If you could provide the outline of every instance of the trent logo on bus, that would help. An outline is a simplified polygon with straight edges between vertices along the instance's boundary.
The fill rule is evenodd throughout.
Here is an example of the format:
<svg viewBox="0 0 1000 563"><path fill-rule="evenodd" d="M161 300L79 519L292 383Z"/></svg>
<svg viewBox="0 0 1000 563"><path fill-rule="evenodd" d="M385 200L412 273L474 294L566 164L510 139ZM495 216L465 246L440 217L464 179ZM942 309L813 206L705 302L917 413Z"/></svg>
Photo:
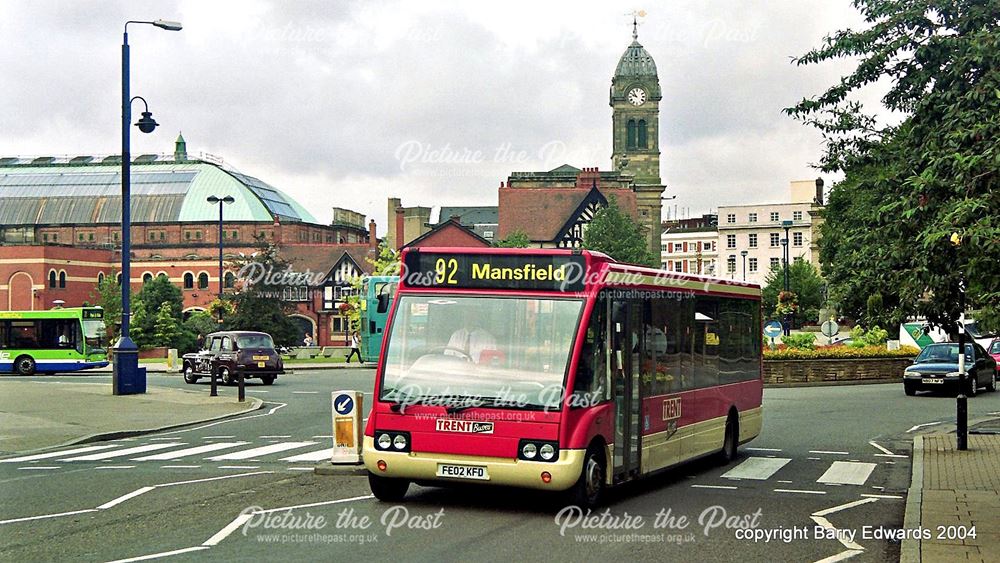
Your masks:
<svg viewBox="0 0 1000 563"><path fill-rule="evenodd" d="M663 420L668 421L668 420L679 419L681 416L681 398L672 398L670 399L666 399L663 404Z"/></svg>
<svg viewBox="0 0 1000 563"><path fill-rule="evenodd" d="M462 420L446 419L438 419L436 422L436 431L447 432L472 433L481 434L492 434L494 429L494 424L491 422L478 422Z"/></svg>

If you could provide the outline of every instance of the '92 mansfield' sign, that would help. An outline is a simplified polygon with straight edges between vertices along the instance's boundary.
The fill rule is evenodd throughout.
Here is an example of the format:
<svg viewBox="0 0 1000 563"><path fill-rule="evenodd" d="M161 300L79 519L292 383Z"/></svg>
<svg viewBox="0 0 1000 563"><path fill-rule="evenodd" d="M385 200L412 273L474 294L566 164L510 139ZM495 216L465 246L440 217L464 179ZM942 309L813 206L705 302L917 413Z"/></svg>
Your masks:
<svg viewBox="0 0 1000 563"><path fill-rule="evenodd" d="M583 291L585 260L583 255L528 255L452 254L413 252L406 255L405 265L405 284L412 287L439 288L510 289L538 290Z"/></svg>

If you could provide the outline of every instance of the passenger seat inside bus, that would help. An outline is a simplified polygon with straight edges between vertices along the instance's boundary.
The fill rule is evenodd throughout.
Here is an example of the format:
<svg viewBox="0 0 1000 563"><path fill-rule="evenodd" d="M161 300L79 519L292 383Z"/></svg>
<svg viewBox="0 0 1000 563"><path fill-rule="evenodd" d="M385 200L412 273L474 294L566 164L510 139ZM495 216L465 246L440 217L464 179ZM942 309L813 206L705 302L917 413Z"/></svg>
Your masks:
<svg viewBox="0 0 1000 563"><path fill-rule="evenodd" d="M460 328L454 332L448 342L447 347L443 354L453 356L467 356L475 363L495 364L503 360L503 353L498 350L496 340L490 332L480 328L471 330Z"/></svg>

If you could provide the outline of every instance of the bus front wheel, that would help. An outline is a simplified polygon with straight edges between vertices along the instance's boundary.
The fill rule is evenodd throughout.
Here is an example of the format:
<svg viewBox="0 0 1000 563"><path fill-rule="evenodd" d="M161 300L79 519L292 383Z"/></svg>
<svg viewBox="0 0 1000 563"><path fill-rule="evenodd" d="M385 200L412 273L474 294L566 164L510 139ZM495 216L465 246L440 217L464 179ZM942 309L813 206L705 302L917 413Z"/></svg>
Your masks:
<svg viewBox="0 0 1000 563"><path fill-rule="evenodd" d="M409 481L404 479L398 479L383 477L370 473L369 472L368 477L370 488L374 496L379 500L383 502L396 502L400 501L404 498L409 486Z"/></svg>
<svg viewBox="0 0 1000 563"><path fill-rule="evenodd" d="M600 502L604 493L606 467L603 454L596 444L587 449L579 479L568 492L568 501L572 504L584 508L596 507Z"/></svg>
<svg viewBox="0 0 1000 563"><path fill-rule="evenodd" d="M20 356L14 361L15 369L18 374L26 376L34 374L36 369L36 362L31 356Z"/></svg>
<svg viewBox="0 0 1000 563"><path fill-rule="evenodd" d="M722 462L728 464L736 459L739 439L738 420L736 414L730 414L727 420L725 428L725 433L722 451L720 453L720 458Z"/></svg>

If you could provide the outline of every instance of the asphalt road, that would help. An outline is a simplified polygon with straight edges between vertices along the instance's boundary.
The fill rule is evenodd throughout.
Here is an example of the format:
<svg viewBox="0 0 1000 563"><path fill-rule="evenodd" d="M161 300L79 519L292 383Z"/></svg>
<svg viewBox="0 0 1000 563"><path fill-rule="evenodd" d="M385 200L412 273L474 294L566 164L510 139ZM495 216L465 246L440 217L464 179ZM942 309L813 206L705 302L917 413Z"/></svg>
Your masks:
<svg viewBox="0 0 1000 563"><path fill-rule="evenodd" d="M330 392L347 388L372 392L372 370L305 371L280 378L274 386L249 385L247 393L266 400L265 408L238 418L104 444L108 448L19 463L0 463L0 560L25 561L74 559L108 561L162 554L171 560L341 560L355 557L436 561L466 559L489 561L591 559L718 561L815 561L853 554L852 561L897 561L899 542L862 537L865 526L900 529L910 476L909 449L913 433L947 427L954 419L955 398L943 396L904 397L901 385L883 385L766 389L763 435L740 449L739 460L725 467L704 460L613 492L606 507L583 519L538 493L487 488L412 488L404 503L390 506L371 499L365 478L313 475L314 461L295 460L331 446ZM968 401L972 418L1000 411L1000 393L985 393ZM766 541L737 538L733 526L750 524L775 536ZM150 385L185 386L179 377L153 375ZM857 533L855 537L817 538L817 532L834 529ZM110 453L105 459L64 460ZM265 513L240 518L249 509ZM235 388L222 388L222 394L235 394Z"/></svg>

